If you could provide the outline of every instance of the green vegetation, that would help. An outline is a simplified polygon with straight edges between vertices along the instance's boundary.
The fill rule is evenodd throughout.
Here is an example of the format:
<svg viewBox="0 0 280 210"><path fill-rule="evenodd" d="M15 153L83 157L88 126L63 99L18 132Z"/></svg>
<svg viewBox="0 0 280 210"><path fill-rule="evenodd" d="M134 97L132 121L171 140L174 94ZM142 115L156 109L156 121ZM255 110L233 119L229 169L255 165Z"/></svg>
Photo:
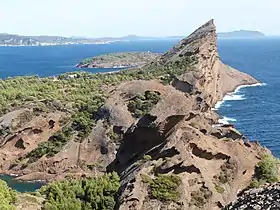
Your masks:
<svg viewBox="0 0 280 210"><path fill-rule="evenodd" d="M215 190L219 193L221 194L224 193L225 189L219 185L215 185Z"/></svg>
<svg viewBox="0 0 280 210"><path fill-rule="evenodd" d="M145 161L148 161L152 159L153 158L149 155L144 155L143 158Z"/></svg>
<svg viewBox="0 0 280 210"><path fill-rule="evenodd" d="M107 135L110 139L111 140L116 143L120 143L119 142L122 138L122 134L118 134L113 131L113 128L109 127L107 129Z"/></svg>
<svg viewBox="0 0 280 210"><path fill-rule="evenodd" d="M10 189L4 181L0 180L0 209L3 210L14 210L16 209L14 205L16 201L17 197L17 193L14 190Z"/></svg>
<svg viewBox="0 0 280 210"><path fill-rule="evenodd" d="M40 143L37 148L36 148L29 153L27 154L26 158L29 158L28 163L32 163L37 161L39 159L45 155L48 157L52 157L60 151L63 147L69 140L71 137L71 128L66 129L68 130L63 130L63 132L59 132L54 135L46 142Z"/></svg>
<svg viewBox="0 0 280 210"><path fill-rule="evenodd" d="M156 53L144 52L124 52L126 53L120 52L122 53L113 53L97 56L92 58L88 58L80 62L79 66L85 67L86 64L87 66L86 67L90 67L111 68L118 66L123 66L136 67L141 66L153 60L159 56L160 55Z"/></svg>
<svg viewBox="0 0 280 210"><path fill-rule="evenodd" d="M279 181L279 167L280 163L279 159L276 158L271 155L264 155L262 159L259 163L256 168L256 172L255 177L252 181L249 187L252 188L256 188L261 186L267 183L274 183Z"/></svg>
<svg viewBox="0 0 280 210"><path fill-rule="evenodd" d="M161 174L157 175L154 179L151 178L147 175L141 174L142 181L149 184L150 190L150 194L151 198L153 198L159 200L163 202L173 201L175 202L179 200L180 198L180 194L178 191L178 187L179 187L181 183L181 179L177 176L172 174L170 175L165 175Z"/></svg>
<svg viewBox="0 0 280 210"><path fill-rule="evenodd" d="M147 91L143 94L145 95L140 95L140 94L131 99L128 104L128 110L132 113L135 118L139 118L144 115L149 113L152 109L154 105L155 105L159 102L160 98L160 93L152 91Z"/></svg>
<svg viewBox="0 0 280 210"><path fill-rule="evenodd" d="M200 191L195 191L191 193L191 197L190 206L193 205L199 207L201 207L205 205L208 199L212 196L212 192L207 188L206 187L202 187L198 190Z"/></svg>
<svg viewBox="0 0 280 210"><path fill-rule="evenodd" d="M234 163L225 162L227 163L225 163L221 166L221 170L219 176L215 176L214 178L215 178L218 185L221 184L225 184L229 182L233 179L233 174L236 169L235 170L236 166Z"/></svg>
<svg viewBox="0 0 280 210"><path fill-rule="evenodd" d="M115 206L115 198L120 187L119 178L116 173L113 173L90 179L76 180L67 180L60 182L55 182L48 185L42 187L39 191L42 195L46 197L46 201L44 204L44 210L92 210L90 209L98 210L113 210Z"/></svg>
<svg viewBox="0 0 280 210"><path fill-rule="evenodd" d="M280 161L271 155L265 155L262 160L257 166L257 170L259 173L259 178L266 181L266 182L271 183L278 182L279 180L279 175L278 173Z"/></svg>

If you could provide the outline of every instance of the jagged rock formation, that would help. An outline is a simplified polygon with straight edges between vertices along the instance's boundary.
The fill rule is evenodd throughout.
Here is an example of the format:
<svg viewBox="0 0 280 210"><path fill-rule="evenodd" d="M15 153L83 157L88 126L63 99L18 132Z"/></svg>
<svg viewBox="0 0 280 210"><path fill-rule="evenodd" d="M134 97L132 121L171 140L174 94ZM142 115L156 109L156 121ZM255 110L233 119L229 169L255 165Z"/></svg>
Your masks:
<svg viewBox="0 0 280 210"><path fill-rule="evenodd" d="M122 183L121 194L119 200L119 209L218 209L235 199L238 192L248 186L251 181L255 168L265 150L255 143L244 143L241 135L233 135L234 131L230 128L213 128L212 124L217 121L217 116L210 108L228 92L232 91L241 84L252 84L258 82L251 77L228 67L219 60L216 41L216 32L214 24L210 21L197 30L168 52L160 57L157 61L160 65L166 65L171 62L175 62L190 57L195 58L196 62L192 71L182 75L173 80L172 86L164 86L156 81L133 81L122 85L114 91L105 106L108 111L106 119L114 126L122 127L126 131L114 162L109 166L107 170L116 170L121 175ZM127 129L135 120L126 108L127 99L147 90L158 91L162 96L160 101L155 105L150 114L155 117L156 127L151 127L149 122L145 124L140 120L135 122L133 126ZM178 190L181 198L175 202L162 202L151 196L151 190L148 184L143 182L142 175L154 178L159 174L171 174L179 176L182 182ZM151 157L150 161L145 161L146 156Z"/></svg>
<svg viewBox="0 0 280 210"><path fill-rule="evenodd" d="M77 141L73 138L57 153L52 157L43 156L31 164L17 163L13 164L19 157L23 157L40 143L45 142L57 131L61 128L67 112L54 110L44 113L36 113L29 106L25 109L9 113L0 119L0 126L2 132L13 124L16 129L1 135L0 160L2 172L15 173L21 175L20 179L28 180L33 179L43 179L47 180L62 179L69 175L74 176L93 176L106 171L117 171L121 177L121 186L117 208L126 210L157 209L218 209L233 201L237 196L238 192L246 188L250 183L255 172L255 167L264 153L270 153L257 143L244 142L242 134L230 127L222 126L214 127L220 117L210 108L228 92L233 91L238 85L258 83L255 79L222 63L219 58L216 41L217 37L215 26L212 19L182 41L171 50L140 69L130 70L140 73L145 71L170 67L186 68L181 75L173 75L171 82L165 85L157 78L146 80L135 80L122 83L116 87L106 88L108 98L95 114L96 124L90 135L81 141ZM162 175L175 175L166 179L175 193L168 197L168 190L163 193L157 191L157 181L161 183L160 177ZM22 121L22 116L26 116L27 121ZM177 187L172 182L173 177Z"/></svg>
<svg viewBox="0 0 280 210"><path fill-rule="evenodd" d="M188 37L184 39L176 46L160 58L163 63L167 63L173 61L175 61L183 57L196 56L197 64L194 72L189 73L182 75L178 78L180 81L197 88L205 94L206 98L210 105L214 105L217 101L222 99L225 94L234 90L238 86L242 84L253 84L257 82L255 79L244 73L238 71L222 63L219 58L217 46L217 39L216 28L212 20L202 26L194 32Z"/></svg>

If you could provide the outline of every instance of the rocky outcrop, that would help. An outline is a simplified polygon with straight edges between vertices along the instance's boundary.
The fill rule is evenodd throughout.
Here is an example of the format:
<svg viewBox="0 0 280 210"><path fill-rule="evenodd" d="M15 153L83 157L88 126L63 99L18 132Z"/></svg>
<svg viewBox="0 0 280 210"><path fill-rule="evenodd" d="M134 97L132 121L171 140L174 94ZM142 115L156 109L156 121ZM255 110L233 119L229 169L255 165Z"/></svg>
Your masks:
<svg viewBox="0 0 280 210"><path fill-rule="evenodd" d="M196 60L196 64L193 72L189 72L178 77L179 80L187 85L185 86L191 86L197 90L197 89L202 92L207 96L206 100L212 107L217 101L221 100L226 93L231 92L237 87L243 84L253 84L257 82L254 78L244 73L238 71L224 64L220 61L217 46L217 39L216 28L213 21L213 19L202 26L182 41L172 49L161 57L160 61L164 63L172 62L187 57L195 56Z"/></svg>
<svg viewBox="0 0 280 210"><path fill-rule="evenodd" d="M260 160L263 153L270 153L255 143L244 143L242 134L231 127L212 127L217 121L217 115L210 108L228 92L233 91L238 85L257 83L255 79L224 64L220 61L217 48L215 27L212 20L197 30L156 61L160 65L166 65L190 59L195 61L192 70L174 79L170 86L163 86L157 81L134 81L124 84L115 90L105 104L106 110L112 110L106 114L106 118L111 124L126 128L115 160L106 169L115 170L121 175L122 184L118 209L218 209L236 199L238 193L249 185L255 172L255 166ZM154 121L145 123L140 120L133 119L127 108L127 101L136 95L142 93L147 90L159 91L161 99L153 108L150 113L154 117ZM155 179L159 174L175 174L182 180L179 189L180 199L166 202L155 198L151 191L151 187L143 178ZM127 129L131 122L133 126Z"/></svg>

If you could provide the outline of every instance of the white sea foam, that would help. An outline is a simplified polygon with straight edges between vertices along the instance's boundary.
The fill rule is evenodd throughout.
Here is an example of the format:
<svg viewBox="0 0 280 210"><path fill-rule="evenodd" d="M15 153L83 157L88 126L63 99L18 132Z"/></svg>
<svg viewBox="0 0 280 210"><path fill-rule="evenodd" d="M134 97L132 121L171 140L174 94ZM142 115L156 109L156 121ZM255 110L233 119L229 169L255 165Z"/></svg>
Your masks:
<svg viewBox="0 0 280 210"><path fill-rule="evenodd" d="M230 124L230 122L236 122L236 119L227 117L223 117L223 118L218 120L218 123L228 125L226 124Z"/></svg>
<svg viewBox="0 0 280 210"><path fill-rule="evenodd" d="M245 88L250 87L265 86L267 84L265 83L255 83L257 84L247 85L242 85L236 88L234 92L226 94L222 100L217 102L214 107L213 110L217 110L221 107L224 102L225 104L225 101L235 101L244 100L246 99L245 95L239 94L237 93L239 93L241 89Z"/></svg>
<svg viewBox="0 0 280 210"><path fill-rule="evenodd" d="M255 83L257 84L247 85L242 85L236 88L234 92L226 94L223 99L222 101L218 101L214 107L213 110L218 110L222 105L224 103L227 101L231 101L246 100L245 95L239 94L241 89L249 87L265 86L267 84L265 83ZM236 119L227 117L224 116L224 117L218 120L218 123L226 125L231 123L232 122L236 122Z"/></svg>

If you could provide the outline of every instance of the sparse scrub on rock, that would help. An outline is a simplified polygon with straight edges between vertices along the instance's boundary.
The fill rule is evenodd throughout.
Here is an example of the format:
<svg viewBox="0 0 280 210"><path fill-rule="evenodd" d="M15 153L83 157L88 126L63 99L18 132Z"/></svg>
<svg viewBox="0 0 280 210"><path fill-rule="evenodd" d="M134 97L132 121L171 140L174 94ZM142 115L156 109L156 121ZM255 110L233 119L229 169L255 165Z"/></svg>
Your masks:
<svg viewBox="0 0 280 210"><path fill-rule="evenodd" d="M155 105L159 102L160 98L160 93L158 92L151 91L147 91L143 94L145 95L140 95L140 94L136 96L132 99L129 102L127 106L128 106L128 110L132 113L135 118L139 118L144 115L149 113L152 109L154 105Z"/></svg>
<svg viewBox="0 0 280 210"><path fill-rule="evenodd" d="M181 183L181 178L173 174L169 175L160 174L155 177L156 178L151 178L147 175L142 174L141 177L142 177L142 181L149 184L151 198L159 200L163 202L173 201L175 202L179 200L180 198L180 194L178 191L178 187L179 187Z"/></svg>
<svg viewBox="0 0 280 210"><path fill-rule="evenodd" d="M191 195L190 206L193 205L199 207L200 207L204 206L207 202L210 197L211 199L212 194L213 194L208 188L204 187L199 187L201 188L197 191L192 192Z"/></svg>
<svg viewBox="0 0 280 210"><path fill-rule="evenodd" d="M28 163L32 163L37 161L39 159L45 155L48 157L52 157L59 152L60 152L64 145L70 140L72 136L72 132L70 128L67 129L63 131L65 132L59 132L55 134L46 142L40 143L37 148L33 150L25 156L27 157L25 158L29 158Z"/></svg>

